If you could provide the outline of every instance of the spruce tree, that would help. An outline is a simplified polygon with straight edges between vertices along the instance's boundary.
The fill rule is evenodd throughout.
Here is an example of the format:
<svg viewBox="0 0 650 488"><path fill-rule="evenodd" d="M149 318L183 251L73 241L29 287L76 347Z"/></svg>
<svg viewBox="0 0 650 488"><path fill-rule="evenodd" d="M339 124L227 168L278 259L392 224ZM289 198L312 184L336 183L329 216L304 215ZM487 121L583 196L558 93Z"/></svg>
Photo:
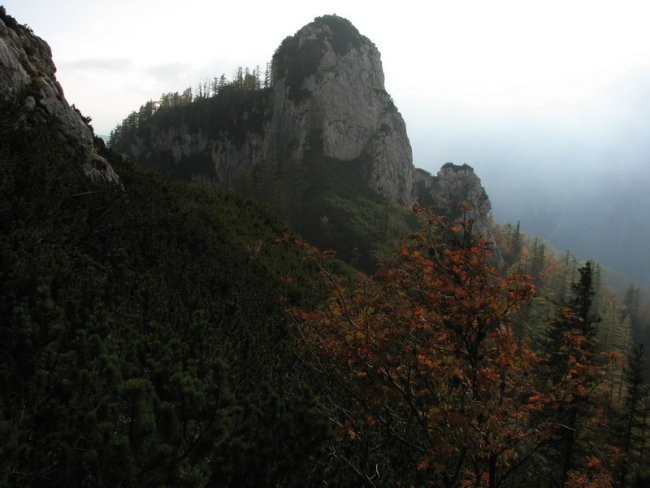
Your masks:
<svg viewBox="0 0 650 488"><path fill-rule="evenodd" d="M545 358L545 367L543 371L555 396L560 399L561 408L556 408L546 413L553 419L556 426L556 436L547 454L550 463L558 467L556 474L551 476L559 486L564 486L573 470L580 466L579 457L586 457L578 452L586 420L590 416L591 403L591 395L598 378L596 363L597 342L596 337L599 318L594 312L594 299L595 295L592 263L588 262L578 270L578 280L571 285L571 297L568 303L559 307L555 316L549 325L542 343L542 353Z"/></svg>
<svg viewBox="0 0 650 488"><path fill-rule="evenodd" d="M622 440L621 445L624 457L620 472L619 483L620 487L631 486L637 486L639 479L644 475L638 471L643 464L642 456L645 439L645 423L647 412L648 389L644 372L644 348L642 344L632 346L625 371L625 380L627 391L625 398L622 415Z"/></svg>

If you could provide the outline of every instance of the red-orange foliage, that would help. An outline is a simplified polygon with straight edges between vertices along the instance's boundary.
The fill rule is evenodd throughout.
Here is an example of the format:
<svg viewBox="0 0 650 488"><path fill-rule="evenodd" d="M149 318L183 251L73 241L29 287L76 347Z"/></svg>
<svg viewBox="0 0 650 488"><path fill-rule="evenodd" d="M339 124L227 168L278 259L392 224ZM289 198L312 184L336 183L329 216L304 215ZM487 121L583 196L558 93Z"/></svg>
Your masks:
<svg viewBox="0 0 650 488"><path fill-rule="evenodd" d="M440 218L433 218L401 248L397 256L372 277L361 275L349 291L334 282L327 306L316 312L294 311L317 367L326 375L340 377L344 399L323 400L323 407L340 428L341 436L364 445L365 452L392 450L383 459L406 451L419 485L442 486L496 486L525 462L545 432L544 426L535 424L534 415L549 398L536 387L531 370L539 360L526 344L515 339L508 318L535 292L530 277L519 274L501 276L490 262L492 251L491 243L471 234L471 227L465 223L448 228ZM363 471L362 462L354 468L370 485L374 477L385 476L376 465L373 473ZM400 480L406 485L414 480Z"/></svg>

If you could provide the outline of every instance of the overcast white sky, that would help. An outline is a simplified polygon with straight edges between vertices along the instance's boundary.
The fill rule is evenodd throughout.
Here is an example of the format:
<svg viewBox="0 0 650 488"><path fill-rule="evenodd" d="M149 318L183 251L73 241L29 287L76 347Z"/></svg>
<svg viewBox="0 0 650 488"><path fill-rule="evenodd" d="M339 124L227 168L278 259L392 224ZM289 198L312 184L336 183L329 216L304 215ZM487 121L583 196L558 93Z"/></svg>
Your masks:
<svg viewBox="0 0 650 488"><path fill-rule="evenodd" d="M650 186L650 26L650 2L622 0L524 0L312 1L100 0L2 0L9 14L30 27L50 44L67 99L92 118L96 133L106 135L119 121L149 99L157 99L163 92L178 91L221 73L231 76L237 66L263 67L281 41L317 16L332 13L348 18L381 51L387 89L405 119L414 152L414 164L434 172L447 161L472 164L489 192L497 219L505 221L521 220L525 229L527 214L550 198L559 203L580 190L593 192L594 186L634 183L640 193Z"/></svg>
<svg viewBox="0 0 650 488"><path fill-rule="evenodd" d="M156 98L164 91L176 91L223 72L230 76L237 65L263 67L283 38L321 14L334 13L347 18L379 47L383 60L387 87L405 118L409 132L426 132L426 125L443 113L451 126L484 122L488 125L530 118L542 124L549 118L558 124L578 125L604 111L620 118L625 107L613 106L607 92L650 66L650 4L646 1L499 0L457 1L299 1L107 0L0 0L19 22L26 23L50 44L68 100L93 118L96 132L106 135L122 118L150 98ZM416 150L416 163L421 152Z"/></svg>

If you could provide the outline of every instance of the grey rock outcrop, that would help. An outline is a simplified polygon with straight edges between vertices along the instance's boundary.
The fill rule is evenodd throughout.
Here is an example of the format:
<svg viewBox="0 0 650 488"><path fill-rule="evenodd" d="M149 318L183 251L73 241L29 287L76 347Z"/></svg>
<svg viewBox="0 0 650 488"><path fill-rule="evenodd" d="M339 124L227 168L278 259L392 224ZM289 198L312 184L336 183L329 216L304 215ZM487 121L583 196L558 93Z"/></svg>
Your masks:
<svg viewBox="0 0 650 488"><path fill-rule="evenodd" d="M374 189L391 200L403 204L409 204L412 196L413 166L411 149L403 119L385 89L380 53L372 42L360 34L349 21L335 16L324 16L305 26L292 37L286 38L274 56L273 63L274 108L269 132L275 136L273 148L281 154L301 160L310 149L320 151L324 156L342 161L352 161L362 158L369 163L368 183Z"/></svg>
<svg viewBox="0 0 650 488"><path fill-rule="evenodd" d="M490 239L492 235L491 203L481 183L480 179L469 165L457 165L448 162L440 169L435 177L420 168L415 170L414 190L426 204L433 204L437 211L455 220L464 219L472 222L474 232Z"/></svg>
<svg viewBox="0 0 650 488"><path fill-rule="evenodd" d="M269 182L278 181L279 167L287 162L337 163L338 168L354 164L367 186L391 202L406 206L421 201L433 204L445 215L461 219L457 205L468 203L474 208L464 216L475 222L475 229L488 234L491 226L490 202L478 178L470 166L445 165L436 176L414 167L411 148L404 121L384 87L384 75L379 50L347 20L336 16L324 16L316 19L283 41L273 56L270 87L247 95L249 102L239 104L236 85L213 98L202 99L186 106L156 111L153 102L141 108L130 123L126 120L112 144L115 149L133 156L144 165L155 165L191 181L209 181L236 192L259 166L278 169ZM125 127L130 127L129 137L118 137ZM141 120L150 120L142 127Z"/></svg>
<svg viewBox="0 0 650 488"><path fill-rule="evenodd" d="M249 132L243 141L233 141L226 132L215 132L203 127L192 129L182 122L174 127L162 130L154 130L146 140L136 137L128 147L127 153L144 164L158 165L164 161L165 169L193 182L210 182L227 189L232 190L241 177L256 165L265 161L265 144L264 135L254 131ZM191 162L201 162L194 168Z"/></svg>
<svg viewBox="0 0 650 488"><path fill-rule="evenodd" d="M94 146L92 130L83 119L80 113L69 105L64 96L63 91L55 76L56 69L52 59L51 50L47 43L35 35L27 28L18 24L2 10L0 14L0 104L7 106L12 104L21 106L20 115L15 122L29 127L41 124L54 124L61 139L70 153L81 157L83 171L90 178L114 182L118 182L118 176L108 162L98 154Z"/></svg>

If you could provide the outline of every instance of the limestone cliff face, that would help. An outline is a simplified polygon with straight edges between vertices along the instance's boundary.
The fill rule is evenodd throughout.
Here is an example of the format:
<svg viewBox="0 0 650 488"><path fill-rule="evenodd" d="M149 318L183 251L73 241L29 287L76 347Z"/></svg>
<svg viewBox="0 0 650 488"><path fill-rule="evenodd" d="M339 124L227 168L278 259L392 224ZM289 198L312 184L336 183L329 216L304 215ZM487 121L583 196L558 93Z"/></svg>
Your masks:
<svg viewBox="0 0 650 488"><path fill-rule="evenodd" d="M209 182L231 191L236 183L252 168L264 161L265 147L263 135L251 131L243 141L233 141L226 132L215 132L205 128L190 128L187 124L181 123L171 128L160 130L155 130L145 139L136 137L129 146L126 152L136 160L147 165L160 166L167 170L193 182Z"/></svg>
<svg viewBox="0 0 650 488"><path fill-rule="evenodd" d="M47 43L35 35L27 28L20 25L2 10L0 12L0 104L5 107L19 106L20 110L14 112L21 113L13 123L31 127L41 124L54 124L62 141L70 152L80 156L83 162L82 168L85 174L94 179L101 179L114 182L118 181L118 177L108 162L97 153L94 147L92 130L84 121L80 113L70 106L64 97L62 89L55 76L56 69L52 59L51 51Z"/></svg>
<svg viewBox="0 0 650 488"><path fill-rule="evenodd" d="M159 109L143 108L136 119L151 121L133 129L130 137L116 137L112 145L115 149L132 155L143 164L156 165L192 181L210 181L234 191L259 167L279 169L268 182L279 181L282 166L286 163L334 164L351 174L361 174L365 185L393 203L409 206L420 200L434 204L446 215L458 217L457 205L469 202L475 209L466 216L474 220L477 230L488 231L490 227L490 204L478 178L469 166L444 165L436 177L415 168L404 121L384 86L384 76L379 50L347 20L336 16L324 16L316 19L282 42L273 57L271 87L246 93L234 86L215 97L199 100L182 107ZM298 208L302 202L294 202Z"/></svg>
<svg viewBox="0 0 650 488"><path fill-rule="evenodd" d="M479 179L469 165L445 164L435 177L413 166L411 148L404 121L384 87L384 75L379 52L372 42L360 34L348 20L334 16L324 16L317 19L283 41L273 59L274 106L270 127L275 149L279 154L301 159L312 150L337 160L355 162L363 159L369 167L367 176L369 186L393 202L409 206L420 199L434 204L440 212L454 218L468 218L474 222L475 230L487 236L491 235L491 207L489 199ZM471 207L464 216L458 207L466 203Z"/></svg>
<svg viewBox="0 0 650 488"><path fill-rule="evenodd" d="M285 39L273 58L273 78L274 100L273 115L270 126L270 134L275 135L272 148L279 154L301 159L311 150L322 152L324 156L343 161L363 159L369 163L368 181L370 186L393 201L408 205L412 196L413 167L411 150L403 119L384 88L384 76L379 52L372 42L360 34L354 26L346 20L335 16L325 16L317 19L300 30L295 36Z"/></svg>

